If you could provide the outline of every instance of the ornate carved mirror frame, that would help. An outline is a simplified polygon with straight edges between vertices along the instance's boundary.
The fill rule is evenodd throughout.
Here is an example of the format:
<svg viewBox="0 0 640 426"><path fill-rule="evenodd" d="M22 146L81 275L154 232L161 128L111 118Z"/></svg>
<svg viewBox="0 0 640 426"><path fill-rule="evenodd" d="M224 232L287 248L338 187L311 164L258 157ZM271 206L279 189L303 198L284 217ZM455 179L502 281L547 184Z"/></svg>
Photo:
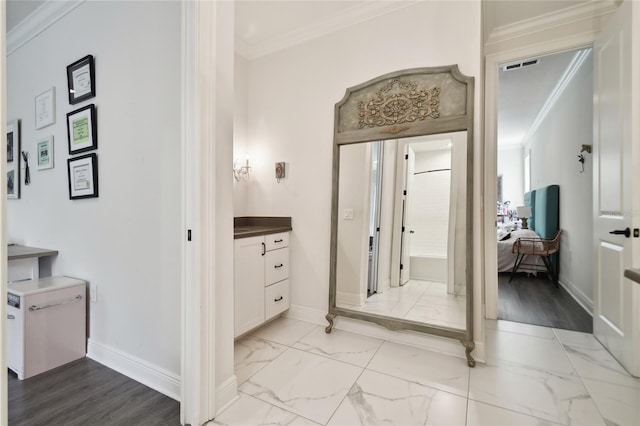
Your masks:
<svg viewBox="0 0 640 426"><path fill-rule="evenodd" d="M372 322L393 330L410 330L459 340L464 346L469 366L476 365L471 353L474 348L473 335L473 157L473 130L474 78L463 75L456 65L410 69L387 74L347 89L344 98L335 105L331 239L329 309L326 319L329 323L325 330L328 334L332 331L334 317L341 316ZM466 330L459 330L342 308L336 306L337 237L339 216L338 207L340 156L340 149L342 145L460 131L467 131L466 160L466 257L465 263L466 295Z"/></svg>

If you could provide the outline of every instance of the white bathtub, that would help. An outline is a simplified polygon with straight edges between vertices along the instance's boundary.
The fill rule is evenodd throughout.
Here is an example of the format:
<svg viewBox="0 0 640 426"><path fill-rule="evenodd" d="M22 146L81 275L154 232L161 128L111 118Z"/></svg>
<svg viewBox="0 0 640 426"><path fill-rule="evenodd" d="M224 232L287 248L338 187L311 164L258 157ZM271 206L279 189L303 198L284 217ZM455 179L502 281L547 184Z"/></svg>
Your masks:
<svg viewBox="0 0 640 426"><path fill-rule="evenodd" d="M441 282L447 283L447 272L448 264L446 256L428 255L417 255L410 257L410 279Z"/></svg>

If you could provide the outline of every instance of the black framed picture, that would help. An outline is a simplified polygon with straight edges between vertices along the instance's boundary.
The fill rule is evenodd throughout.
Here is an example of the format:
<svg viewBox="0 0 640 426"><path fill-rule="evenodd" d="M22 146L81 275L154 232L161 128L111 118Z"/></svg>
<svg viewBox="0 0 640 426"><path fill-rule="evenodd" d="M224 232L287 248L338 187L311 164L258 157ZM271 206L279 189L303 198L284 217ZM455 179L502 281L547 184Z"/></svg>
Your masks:
<svg viewBox="0 0 640 426"><path fill-rule="evenodd" d="M67 114L67 128L69 153L70 155L97 149L97 128L96 109L94 104L91 104Z"/></svg>
<svg viewBox="0 0 640 426"><path fill-rule="evenodd" d="M20 199L20 164L21 160L20 131L19 120L12 120L7 123L7 160L6 171L7 175L6 179L7 185L7 198L12 199Z"/></svg>
<svg viewBox="0 0 640 426"><path fill-rule="evenodd" d="M70 199L78 199L98 197L98 170L97 155L94 153L72 158L67 159L68 166L69 194Z"/></svg>
<svg viewBox="0 0 640 426"><path fill-rule="evenodd" d="M87 56L67 66L67 75L69 95L69 103L73 105L88 99L95 97L96 92L95 87L95 80L94 59L92 55L87 55Z"/></svg>

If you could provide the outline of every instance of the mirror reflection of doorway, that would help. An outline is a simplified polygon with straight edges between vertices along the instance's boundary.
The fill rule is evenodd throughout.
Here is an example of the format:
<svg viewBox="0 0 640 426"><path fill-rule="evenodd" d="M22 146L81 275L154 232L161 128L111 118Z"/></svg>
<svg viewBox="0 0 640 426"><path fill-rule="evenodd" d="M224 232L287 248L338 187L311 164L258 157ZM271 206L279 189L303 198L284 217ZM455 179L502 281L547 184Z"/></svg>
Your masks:
<svg viewBox="0 0 640 426"><path fill-rule="evenodd" d="M466 132L434 136L372 142L363 145L346 146L341 148L339 210L342 216L338 226L338 248L349 261L338 261L338 305L352 309L458 329L465 327L465 308L466 304L464 270L459 264L460 251L464 252L464 202L466 194L457 182L464 182L466 151L464 147ZM360 202L363 208L362 215L358 214Z"/></svg>

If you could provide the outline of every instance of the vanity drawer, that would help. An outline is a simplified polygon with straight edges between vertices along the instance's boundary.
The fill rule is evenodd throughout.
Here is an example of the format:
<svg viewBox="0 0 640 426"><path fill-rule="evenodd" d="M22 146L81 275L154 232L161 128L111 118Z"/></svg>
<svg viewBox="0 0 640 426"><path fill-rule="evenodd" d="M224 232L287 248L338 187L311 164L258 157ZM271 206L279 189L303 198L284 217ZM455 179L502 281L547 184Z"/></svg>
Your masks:
<svg viewBox="0 0 640 426"><path fill-rule="evenodd" d="M267 251L288 247L289 243L289 232L284 232L282 233L272 234L264 236Z"/></svg>
<svg viewBox="0 0 640 426"><path fill-rule="evenodd" d="M289 280L287 279L265 288L265 320L267 320L289 308Z"/></svg>
<svg viewBox="0 0 640 426"><path fill-rule="evenodd" d="M266 252L265 257L265 287L270 285L288 278L289 274L289 248L283 248L276 250Z"/></svg>

